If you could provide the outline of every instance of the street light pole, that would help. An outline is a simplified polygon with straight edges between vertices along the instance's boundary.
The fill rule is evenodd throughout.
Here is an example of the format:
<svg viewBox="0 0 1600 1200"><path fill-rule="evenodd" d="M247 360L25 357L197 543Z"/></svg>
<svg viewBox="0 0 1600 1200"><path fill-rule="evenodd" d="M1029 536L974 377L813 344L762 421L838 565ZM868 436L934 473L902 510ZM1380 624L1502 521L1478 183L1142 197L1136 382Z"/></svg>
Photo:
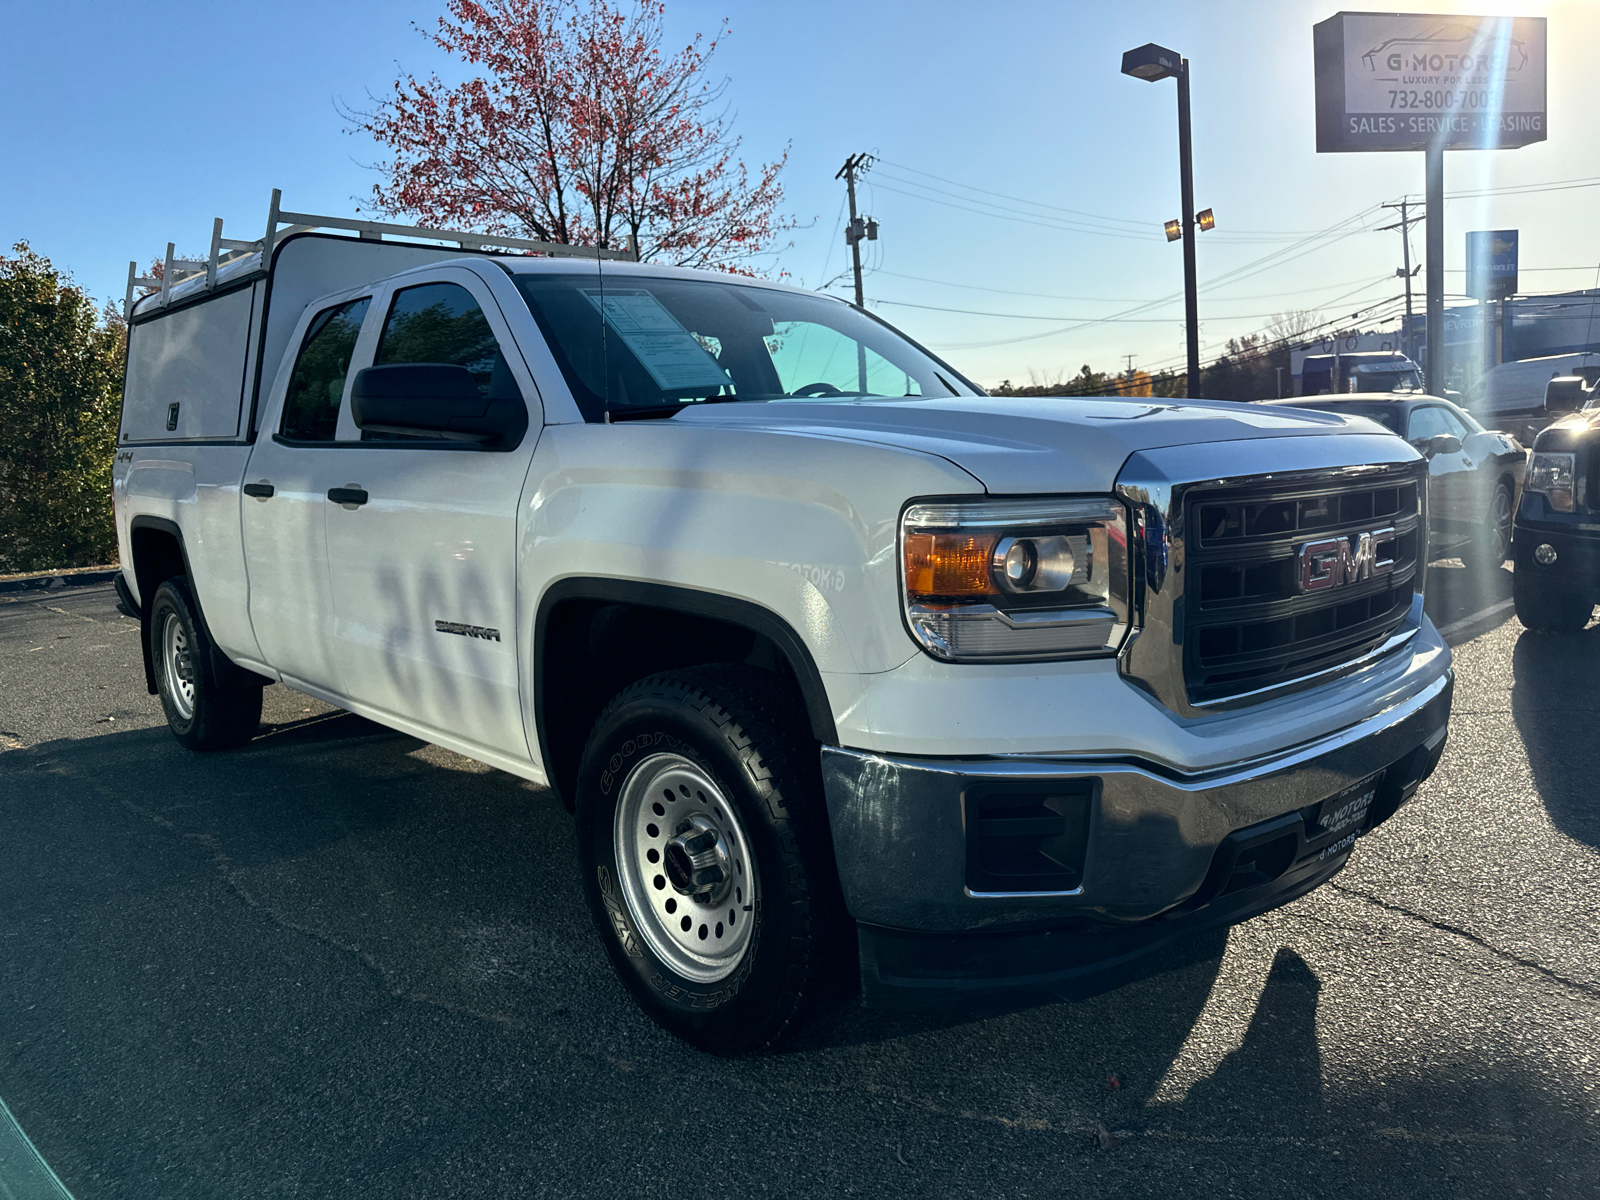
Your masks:
<svg viewBox="0 0 1600 1200"><path fill-rule="evenodd" d="M1187 396L1200 395L1200 369L1197 290L1196 241L1192 166L1189 67L1188 58L1183 58L1177 76L1180 173L1181 177L1187 347Z"/></svg>
<svg viewBox="0 0 1600 1200"><path fill-rule="evenodd" d="M1200 391L1199 338L1195 244L1196 230L1193 191L1189 72L1188 59L1153 42L1123 54L1121 73L1152 82L1170 77L1175 78L1177 86L1182 214L1180 223L1167 223L1169 239L1173 237L1172 226L1181 223L1184 256L1187 353L1186 394L1195 397ZM1206 211L1210 228L1210 210Z"/></svg>

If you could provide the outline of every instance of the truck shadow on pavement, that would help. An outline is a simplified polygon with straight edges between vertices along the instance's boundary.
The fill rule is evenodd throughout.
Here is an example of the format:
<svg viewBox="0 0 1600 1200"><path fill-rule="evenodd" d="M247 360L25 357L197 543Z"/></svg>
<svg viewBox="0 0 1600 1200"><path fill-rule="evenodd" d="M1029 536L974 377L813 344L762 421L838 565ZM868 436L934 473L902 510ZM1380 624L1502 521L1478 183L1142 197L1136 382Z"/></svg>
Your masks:
<svg viewBox="0 0 1600 1200"><path fill-rule="evenodd" d="M1512 714L1533 775L1535 787L1555 826L1565 834L1592 847L1600 847L1600 734L1600 625L1592 625L1581 634L1555 635L1524 632L1516 643L1513 655Z"/></svg>
<svg viewBox="0 0 1600 1200"><path fill-rule="evenodd" d="M5 1097L69 1186L100 1196L263 1194L273 1179L345 1180L367 1195L451 1192L469 1168L492 1194L640 1194L639 1163L661 1178L693 1178L713 1153L727 1195L789 1180L794 1191L1004 1195L1035 1191L1071 1158L1108 1195L1217 1194L1194 1177L1240 1181L1248 1194L1391 1195L1398 1179L1420 1195L1511 1194L1532 1186L1568 1196L1594 1164L1593 1135L1568 1081L1535 1075L1515 1060L1434 1053L1452 1034L1406 1048L1403 1068L1378 1044L1367 1076L1329 1074L1322 1049L1329 1037L1368 1037L1324 1029L1324 983L1297 950L1280 946L1262 985L1235 997L1249 1024L1231 1051L1213 1052L1214 1021L1229 934L1204 934L1151 958L1135 978L1100 996L1011 1013L927 1019L841 1007L779 1054L728 1061L702 1055L656 1029L629 1002L596 941L578 885L571 820L551 793L345 713L276 724L239 752L191 756L162 727L52 742L0 755L0 911L7 914L0 981ZM733 1105L758 1123L751 1135L706 1147L705 1116ZM1174 1093L1180 1067L1199 1076Z"/></svg>

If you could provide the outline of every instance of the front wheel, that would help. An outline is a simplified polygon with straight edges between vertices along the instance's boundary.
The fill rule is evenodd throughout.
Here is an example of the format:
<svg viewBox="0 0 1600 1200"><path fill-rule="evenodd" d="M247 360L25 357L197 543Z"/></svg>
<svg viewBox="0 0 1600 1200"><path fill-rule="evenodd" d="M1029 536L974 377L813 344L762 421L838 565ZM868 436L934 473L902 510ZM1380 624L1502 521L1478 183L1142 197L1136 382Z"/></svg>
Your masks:
<svg viewBox="0 0 1600 1200"><path fill-rule="evenodd" d="M702 1049L729 1055L764 1048L797 1026L828 991L848 943L817 772L794 714L772 701L774 680L751 668L717 667L670 672L635 683L617 696L600 716L584 753L577 788L577 831L585 891L597 929L622 982L656 1023Z"/></svg>
<svg viewBox="0 0 1600 1200"><path fill-rule="evenodd" d="M1540 579L1530 572L1520 571L1513 575L1513 599L1518 620L1529 630L1556 633L1574 633L1586 628L1594 606L1588 592L1579 592L1567 586Z"/></svg>
<svg viewBox="0 0 1600 1200"><path fill-rule="evenodd" d="M261 686L223 688L210 668L210 637L198 615L186 578L177 575L161 583L152 599L148 632L160 699L171 731L181 744L190 750L206 751L228 748L248 742L259 726L263 700Z"/></svg>

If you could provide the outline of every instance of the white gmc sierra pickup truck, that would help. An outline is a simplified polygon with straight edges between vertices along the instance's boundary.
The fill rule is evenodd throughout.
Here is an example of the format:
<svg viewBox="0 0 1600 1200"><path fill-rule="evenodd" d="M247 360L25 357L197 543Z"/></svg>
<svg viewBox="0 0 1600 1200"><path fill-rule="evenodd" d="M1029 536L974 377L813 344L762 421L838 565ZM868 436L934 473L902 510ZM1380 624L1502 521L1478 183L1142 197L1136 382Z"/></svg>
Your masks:
<svg viewBox="0 0 1600 1200"><path fill-rule="evenodd" d="M727 1054L773 1043L844 982L871 1004L921 1008L1070 996L1104 985L1114 970L1193 930L1237 921L1302 895L1342 869L1358 836L1393 814L1440 760L1453 688L1449 652L1424 614L1426 465L1406 443L1359 419L1199 401L992 397L886 324L844 302L775 283L601 258L595 252L282 213L275 199L264 239L214 243L209 262L171 262L155 293L131 304L128 372L114 482L123 604L144 623L147 678L180 742L199 751L238 745L256 731L265 683L287 686L551 788L576 815L582 888L618 976L653 1019L697 1045Z"/></svg>

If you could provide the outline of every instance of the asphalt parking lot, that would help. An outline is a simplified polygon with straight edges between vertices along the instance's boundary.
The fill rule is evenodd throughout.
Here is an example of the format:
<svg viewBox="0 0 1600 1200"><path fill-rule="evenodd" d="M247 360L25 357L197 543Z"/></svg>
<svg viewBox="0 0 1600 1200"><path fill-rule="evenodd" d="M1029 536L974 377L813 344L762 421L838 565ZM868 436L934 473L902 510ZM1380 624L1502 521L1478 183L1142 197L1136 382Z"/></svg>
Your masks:
<svg viewBox="0 0 1600 1200"><path fill-rule="evenodd" d="M1409 806L1359 845L1349 869L1322 890L1232 931L1200 938L1124 986L1086 1001L980 1018L917 1019L844 1008L779 1055L728 1061L705 1057L660 1032L632 1007L594 939L577 885L570 819L547 792L278 687L268 689L262 734L242 751L198 757L175 744L143 682L137 631L104 585L0 596L0 1099L75 1197L916 1195L921 1196L1591 1196L1600 1194L1600 625L1564 639L1525 634L1509 609L1510 570L1479 579L1446 564L1431 572L1429 608L1458 650L1453 733L1441 769Z"/></svg>

